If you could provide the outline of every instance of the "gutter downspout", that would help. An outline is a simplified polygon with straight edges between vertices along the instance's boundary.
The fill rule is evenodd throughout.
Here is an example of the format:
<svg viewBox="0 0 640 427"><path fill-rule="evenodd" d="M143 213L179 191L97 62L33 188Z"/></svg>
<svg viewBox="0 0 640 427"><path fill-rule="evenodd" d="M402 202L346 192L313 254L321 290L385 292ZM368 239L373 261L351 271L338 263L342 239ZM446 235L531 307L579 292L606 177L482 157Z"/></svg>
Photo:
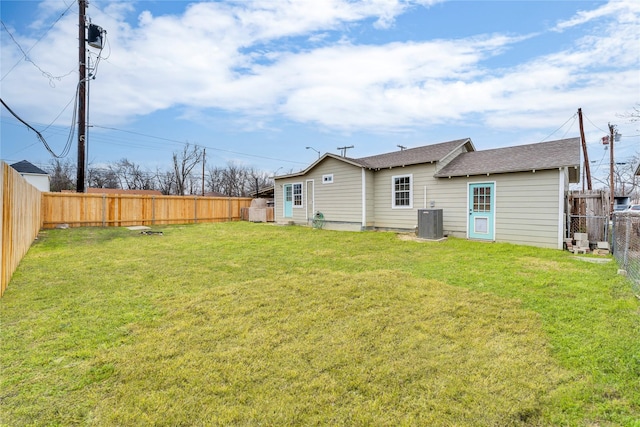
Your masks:
<svg viewBox="0 0 640 427"><path fill-rule="evenodd" d="M565 168L559 168L559 178L558 201L558 218L557 245L557 249L563 250L564 234L564 223L565 225L564 217L567 212L564 212L565 200L565 188L566 184L565 179L566 177Z"/></svg>

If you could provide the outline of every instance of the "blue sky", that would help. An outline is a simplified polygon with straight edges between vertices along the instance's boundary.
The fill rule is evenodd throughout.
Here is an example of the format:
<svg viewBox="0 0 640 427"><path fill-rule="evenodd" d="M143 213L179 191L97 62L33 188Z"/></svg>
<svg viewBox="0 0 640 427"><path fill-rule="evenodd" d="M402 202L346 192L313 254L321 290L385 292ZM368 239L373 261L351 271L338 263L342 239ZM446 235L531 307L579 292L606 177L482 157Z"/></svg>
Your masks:
<svg viewBox="0 0 640 427"><path fill-rule="evenodd" d="M230 162L279 173L301 170L318 157L315 151L338 153L337 147L354 145L347 155L361 157L412 147L470 137L478 150L579 136L577 109L583 110L592 171L603 180L608 170L608 154L600 142L612 122L623 136L615 148L617 161L628 161L640 152L640 125L621 116L640 104L640 1L568 1L302 0L298 1L256 0L202 2L176 1L91 1L86 15L107 31L107 42L90 85L88 162L96 166L126 158L151 171L170 167L171 155L188 143L207 148L207 164L223 166ZM68 140L77 78L77 0L0 1L1 98L25 120L41 131L54 151L60 154ZM25 159L42 166L52 158L32 132L2 109L0 158L10 163ZM74 137L68 158L76 161L77 143ZM95 61L99 52L91 47L91 59ZM27 62L18 45L29 54Z"/></svg>

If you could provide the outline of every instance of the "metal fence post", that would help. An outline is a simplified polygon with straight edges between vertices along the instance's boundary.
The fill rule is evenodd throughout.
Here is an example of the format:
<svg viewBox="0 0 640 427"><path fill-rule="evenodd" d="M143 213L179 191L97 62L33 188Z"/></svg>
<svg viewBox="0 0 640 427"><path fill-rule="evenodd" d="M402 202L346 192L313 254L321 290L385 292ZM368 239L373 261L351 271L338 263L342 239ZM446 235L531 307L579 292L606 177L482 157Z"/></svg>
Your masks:
<svg viewBox="0 0 640 427"><path fill-rule="evenodd" d="M625 221L625 236L624 243L625 241L624 247L625 245L623 260L623 269L627 270L629 259L628 260L630 245L631 247L631 234L630 232L632 227L631 224L631 218L626 216Z"/></svg>

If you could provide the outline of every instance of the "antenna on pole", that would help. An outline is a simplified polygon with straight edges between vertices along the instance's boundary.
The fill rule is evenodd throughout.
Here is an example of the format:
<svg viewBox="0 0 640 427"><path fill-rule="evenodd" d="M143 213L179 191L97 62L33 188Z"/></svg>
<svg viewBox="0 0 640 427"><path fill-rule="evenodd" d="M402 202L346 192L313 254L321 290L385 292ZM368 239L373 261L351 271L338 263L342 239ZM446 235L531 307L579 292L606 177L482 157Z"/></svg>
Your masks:
<svg viewBox="0 0 640 427"><path fill-rule="evenodd" d="M408 147L401 145L397 145L398 149L399 147L401 151L403 151Z"/></svg>
<svg viewBox="0 0 640 427"><path fill-rule="evenodd" d="M353 148L355 147L352 144L351 146L339 147L336 148L339 150L341 150L341 155L342 157L346 157L346 153L348 149Z"/></svg>

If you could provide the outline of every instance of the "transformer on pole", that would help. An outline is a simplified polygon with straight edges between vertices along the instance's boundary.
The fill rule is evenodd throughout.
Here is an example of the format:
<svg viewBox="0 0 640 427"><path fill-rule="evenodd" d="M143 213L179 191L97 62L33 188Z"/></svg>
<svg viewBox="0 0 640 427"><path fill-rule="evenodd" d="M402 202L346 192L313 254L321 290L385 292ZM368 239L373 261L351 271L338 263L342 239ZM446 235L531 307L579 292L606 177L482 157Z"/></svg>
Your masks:
<svg viewBox="0 0 640 427"><path fill-rule="evenodd" d="M78 119L78 143L76 192L81 193L85 192L85 173L86 158L87 104L87 43L92 47L99 49L103 49L103 40L105 32L101 27L90 23L88 27L88 38L87 35L87 23L86 16L87 0L78 0L79 10L78 32L79 48L79 72L78 95L78 109L77 113Z"/></svg>

